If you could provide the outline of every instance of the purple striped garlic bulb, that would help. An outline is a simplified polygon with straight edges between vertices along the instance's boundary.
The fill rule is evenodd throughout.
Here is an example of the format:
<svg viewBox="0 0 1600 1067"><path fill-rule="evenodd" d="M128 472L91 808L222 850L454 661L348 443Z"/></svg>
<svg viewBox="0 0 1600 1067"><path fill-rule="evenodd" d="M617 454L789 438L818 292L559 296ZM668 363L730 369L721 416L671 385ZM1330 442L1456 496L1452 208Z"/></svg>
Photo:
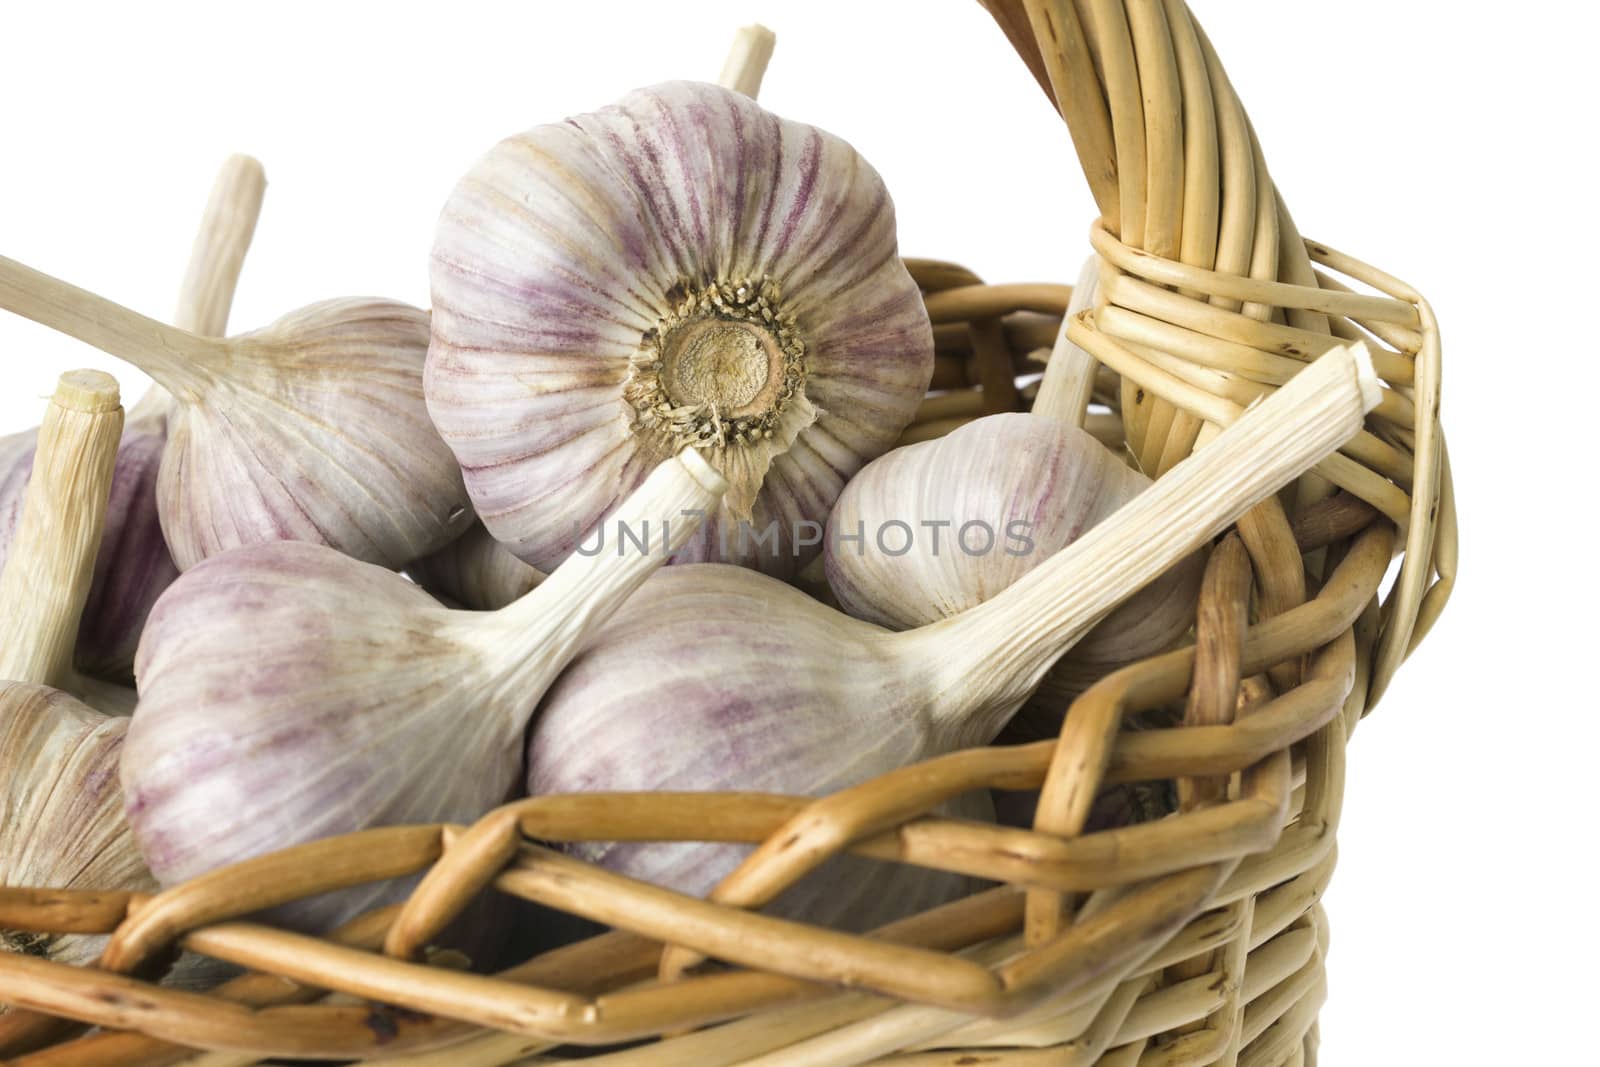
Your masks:
<svg viewBox="0 0 1600 1067"><path fill-rule="evenodd" d="M0 886L154 892L157 884L142 862L125 817L118 777L118 761L130 719L122 716L108 716L51 687L0 680ZM105 938L85 935L40 935L0 929L0 951L15 951L85 966L95 959Z"/></svg>
<svg viewBox="0 0 1600 1067"><path fill-rule="evenodd" d="M156 491L162 529L175 562L183 570L228 549L278 541L324 544L354 558L397 569L442 547L464 531L472 519L458 467L427 417L422 392L422 367L428 344L428 313L401 303L377 298L330 299L290 312L262 329L226 339L203 337L154 320L0 256L0 306L100 348L143 369L173 397Z"/></svg>
<svg viewBox="0 0 1600 1067"><path fill-rule="evenodd" d="M450 610L400 575L311 543L275 542L222 553L185 572L156 604L139 648L136 667L140 700L124 748L120 769L129 820L150 870L167 887L226 865L303 842L379 826L442 821L470 822L511 797L520 783L526 726L542 693L591 634L687 538L717 502L725 483L693 449L662 463L606 520L622 541L603 552L576 554L519 601L493 613ZM324 930L396 896L397 886L377 884L289 905L279 916L305 928Z"/></svg>
<svg viewBox="0 0 1600 1067"><path fill-rule="evenodd" d="M1152 483L1078 426L1039 414L1007 413L984 417L937 439L899 448L868 465L846 488L829 519L825 553L827 580L844 611L895 630L930 624L980 604L1016 582L1149 487ZM1052 693L1081 691L1087 683L1115 668L1170 648L1192 625L1203 560L1197 554L1183 560L1117 607L1082 638L1052 674L1076 679L1070 686L1049 686Z"/></svg>
<svg viewBox="0 0 1600 1067"><path fill-rule="evenodd" d="M597 634L545 695L529 737L528 795L584 792L685 791L752 791L821 796L931 756L987 740L1005 718L972 713L987 696L945 677L935 664L958 662L935 651L957 647L886 632L823 606L789 585L760 574L722 564L668 567L652 577ZM964 895L974 887L964 876L838 856L776 901L773 913L829 926L866 930ZM751 847L732 843L647 842L571 842L567 852L609 870L695 896L704 896L736 867ZM994 809L986 791L958 797L947 809L952 815L992 822ZM961 635L969 648L979 647L969 631ZM929 699L944 689L949 699Z"/></svg>
<svg viewBox="0 0 1600 1067"><path fill-rule="evenodd" d="M429 413L459 461L475 508L490 532L531 565L548 571L660 460L689 445L702 448L731 484L722 506L677 560L735 562L787 577L816 555L827 512L849 476L895 441L930 383L933 334L917 287L898 258L893 207L880 177L846 142L824 131L772 115L744 95L708 84L676 82L634 92L612 107L510 137L492 149L460 180L441 213L431 257L433 320L425 383Z"/></svg>

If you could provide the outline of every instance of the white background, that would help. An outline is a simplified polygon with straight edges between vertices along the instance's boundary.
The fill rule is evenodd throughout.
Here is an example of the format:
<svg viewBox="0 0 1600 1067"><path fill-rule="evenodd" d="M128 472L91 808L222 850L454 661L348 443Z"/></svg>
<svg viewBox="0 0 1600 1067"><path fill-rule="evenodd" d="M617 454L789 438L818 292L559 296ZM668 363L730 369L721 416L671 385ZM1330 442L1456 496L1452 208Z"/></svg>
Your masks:
<svg viewBox="0 0 1600 1067"><path fill-rule="evenodd" d="M1462 519L1462 581L1448 613L1353 742L1332 914L1331 998L1323 1013L1324 1064L1583 1061L1595 944L1587 879L1594 834L1595 691L1585 680L1594 593L1591 431L1596 424L1593 123L1595 27L1585 5L1346 0L1337 5L1191 0L1243 98L1302 231L1407 279L1431 299L1445 332L1445 415ZM1085 253L1092 205L1063 127L987 15L973 1L689 0L668 4L399 4L133 5L108 10L68 4L5 5L0 62L0 252L159 317L170 314L200 209L220 159L241 150L264 161L271 186L235 306L234 328L253 328L296 306L329 296L374 292L426 305L425 259L435 214L458 173L504 134L603 104L635 86L676 77L715 78L734 27L758 19L780 34L761 100L770 109L841 133L881 170L897 200L904 253L960 260L993 281L1072 280ZM89 364L114 371L131 402L144 388L138 372L14 318L0 316L0 432L33 425L59 371Z"/></svg>

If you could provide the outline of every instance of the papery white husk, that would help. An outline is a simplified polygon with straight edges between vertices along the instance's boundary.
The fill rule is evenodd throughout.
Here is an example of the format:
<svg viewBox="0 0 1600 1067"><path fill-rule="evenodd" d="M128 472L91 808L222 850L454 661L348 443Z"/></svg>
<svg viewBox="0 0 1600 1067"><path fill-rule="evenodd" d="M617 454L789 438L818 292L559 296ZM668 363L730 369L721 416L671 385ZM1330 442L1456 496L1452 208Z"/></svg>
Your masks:
<svg viewBox="0 0 1600 1067"><path fill-rule="evenodd" d="M1005 589L1144 490L1151 482L1080 428L1035 414L1008 413L987 416L938 439L899 448L871 463L846 488L829 519L825 557L828 582L846 612L896 630L925 625L972 608ZM1071 650L1057 669L1080 680L1076 693L1109 669L1169 648L1191 627L1202 559L1187 558L1113 610ZM964 541L961 530L974 523Z"/></svg>
<svg viewBox="0 0 1600 1067"><path fill-rule="evenodd" d="M480 656L451 635L447 611L422 590L384 569L355 562L317 544L277 543L242 549L200 563L172 586L151 615L136 667L141 699L127 741L122 775L130 821L151 870L168 887L228 864L303 842L378 826L448 821L469 823L508 797L519 772L518 729L504 715L458 713L490 702ZM324 930L403 894L407 885L386 883L283 908L277 915L301 929Z"/></svg>
<svg viewBox="0 0 1600 1067"><path fill-rule="evenodd" d="M262 330L230 339L226 371L214 372L202 363L176 370L186 381L173 383L176 405L168 417L169 441L158 484L162 526L177 565L183 570L230 548L281 540L326 544L351 557L397 569L449 542L470 524L471 513L458 468L426 416L420 373L428 341L428 313L404 304L372 297L319 302L284 316Z"/></svg>
<svg viewBox="0 0 1600 1067"><path fill-rule="evenodd" d="M156 883L142 862L124 816L117 767L129 719L100 714L67 694L45 686L0 681L0 886L154 892ZM94 961L105 938L85 935L53 935L24 939L33 943L27 950L61 962L84 965Z"/></svg>
<svg viewBox="0 0 1600 1067"><path fill-rule="evenodd" d="M848 477L896 440L926 389L933 367L932 331L917 288L897 255L893 207L878 175L842 140L815 128L777 118L743 95L709 85L679 82L637 91L610 108L512 136L486 154L457 185L441 214L431 260L433 335L426 376L429 411L461 463L473 502L489 531L536 568L551 569L673 445L668 435L643 427L624 393L640 345L690 293L720 281L771 280L804 343L804 388L782 411L769 438L706 452L732 485L722 507L679 560L730 560L788 576L816 554L815 534ZM760 543L771 525L777 541Z"/></svg>
<svg viewBox="0 0 1600 1067"><path fill-rule="evenodd" d="M827 609L787 586L734 567L711 564L669 568L651 577L562 674L540 705L530 737L528 790L531 795L604 791L751 791L820 796L948 750L956 745L916 707L908 705L897 667L880 643L884 632ZM976 883L962 876L841 856L774 901L773 912L842 928L864 930L966 894ZM708 892L739 863L749 847L725 844L584 842L565 846L572 854L615 871L697 896ZM945 810L979 820L993 816L988 794L983 791L960 798ZM848 649L856 659L822 668L797 648Z"/></svg>
<svg viewBox="0 0 1600 1067"><path fill-rule="evenodd" d="M0 682L0 886L154 893L160 888L142 859L126 817L118 771L130 719L124 716L109 716L54 688L14 682ZM18 951L78 967L94 964L107 940L105 935L29 933L4 930L3 951ZM163 986L193 990L209 988L237 973L236 966L185 951L161 979Z"/></svg>

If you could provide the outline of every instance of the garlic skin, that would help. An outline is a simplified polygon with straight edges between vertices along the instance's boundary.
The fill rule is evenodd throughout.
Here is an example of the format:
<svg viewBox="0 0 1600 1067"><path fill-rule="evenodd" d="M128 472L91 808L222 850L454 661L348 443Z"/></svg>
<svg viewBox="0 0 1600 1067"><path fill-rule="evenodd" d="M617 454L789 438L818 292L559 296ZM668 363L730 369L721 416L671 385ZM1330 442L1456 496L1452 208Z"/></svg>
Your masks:
<svg viewBox="0 0 1600 1067"><path fill-rule="evenodd" d="M64 693L47 686L0 681L0 885L154 892L156 883L143 865L124 816L117 767L129 719L103 715ZM0 930L0 951L20 951L75 965L87 965L95 959L106 938L86 935L41 935Z"/></svg>
<svg viewBox="0 0 1600 1067"><path fill-rule="evenodd" d="M78 630L74 660L77 670L100 678L131 682L134 655L145 620L158 597L179 574L161 530L155 486L166 439L160 418L129 422L118 445L100 549L95 562L93 579ZM22 512L24 495L31 480L37 429L0 439L0 568L4 567Z"/></svg>
<svg viewBox="0 0 1600 1067"><path fill-rule="evenodd" d="M422 402L420 372L428 341L428 313L397 302L372 297L323 301L283 316L267 328L233 339L228 378L198 369L193 383L172 389L179 403L169 417L169 441L158 484L163 527L176 564L183 569L232 548L280 540L325 544L353 558L397 568L447 543L472 521L458 469L432 428Z"/></svg>
<svg viewBox="0 0 1600 1067"><path fill-rule="evenodd" d="M1004 590L1152 484L1085 431L1060 420L1021 412L986 416L937 439L899 448L868 465L846 488L830 517L824 554L828 583L848 613L893 629L925 625L972 608ZM1077 691L1109 670L1171 647L1191 627L1203 561L1199 554L1184 560L1118 606L1076 644L1058 669L1080 680Z"/></svg>
<svg viewBox="0 0 1600 1067"><path fill-rule="evenodd" d="M917 287L897 255L893 206L879 176L842 139L777 117L737 92L706 84L674 82L634 92L612 107L513 136L489 151L458 183L441 213L431 257L433 332L426 373L427 408L461 464L473 503L490 533L528 563L548 571L661 459L688 445L702 446L731 485L722 507L677 561L728 561L788 577L818 553L821 522L849 476L895 441L926 390L933 368L932 331Z"/></svg>
<svg viewBox="0 0 1600 1067"><path fill-rule="evenodd" d="M527 786L529 795L598 791L754 791L821 796L959 746L958 733L947 734L920 709L882 630L838 614L781 582L730 565L704 564L668 568L651 577L562 674L541 702L529 740ZM839 856L774 902L774 913L852 930L864 930L972 892L974 882L961 876ZM750 846L707 843L582 842L565 846L571 854L619 873L703 897L751 851ZM958 798L947 813L992 821L988 794L981 792Z"/></svg>
<svg viewBox="0 0 1600 1067"><path fill-rule="evenodd" d="M203 337L154 320L0 256L0 306L100 348L145 370L174 397L156 490L163 534L181 571L230 548L283 540L324 544L354 558L397 569L444 546L466 528L472 517L459 468L427 418L421 376L429 337L427 312L379 297L329 300L291 312L263 329L228 339Z"/></svg>
<svg viewBox="0 0 1600 1067"><path fill-rule="evenodd" d="M512 603L539 585L545 578L544 573L528 565L500 545L481 524L475 522L463 535L445 547L408 567L406 573L423 588L450 604L474 610L497 610Z"/></svg>
<svg viewBox="0 0 1600 1067"><path fill-rule="evenodd" d="M520 779L526 723L543 691L591 633L696 527L684 514L714 507L725 483L691 450L662 464L608 519L638 531L649 521L650 549L576 556L525 597L497 613L453 612L401 576L318 545L279 541L214 556L184 573L155 605L135 665L140 695L121 766L128 816L149 867L164 886L301 842L378 826L445 821L469 823L511 797ZM280 909L279 918L305 929L325 930L405 891L392 884L362 887Z"/></svg>
<svg viewBox="0 0 1600 1067"><path fill-rule="evenodd" d="M279 542L243 548L205 561L186 572L155 606L135 665L140 696L121 769L128 815L143 854L161 885L171 886L219 867L306 841L378 826L442 820L469 822L505 799L518 767L514 738L500 715L466 715L462 700L487 684L470 651L448 631L448 613L422 590L383 568L357 562L319 545ZM364 888L334 912L319 898L292 910L296 923L321 930L373 904L379 894ZM418 759L418 753L440 748L447 736L471 747L468 759Z"/></svg>
<svg viewBox="0 0 1600 1067"><path fill-rule="evenodd" d="M130 722L126 716L109 716L54 688L18 682L0 682L0 886L155 893L160 889L138 850L126 816L118 770ZM75 966L93 965L108 938L104 935L46 934L0 929L0 952L20 952ZM193 990L208 988L236 973L234 966L186 951L162 979L163 986Z"/></svg>

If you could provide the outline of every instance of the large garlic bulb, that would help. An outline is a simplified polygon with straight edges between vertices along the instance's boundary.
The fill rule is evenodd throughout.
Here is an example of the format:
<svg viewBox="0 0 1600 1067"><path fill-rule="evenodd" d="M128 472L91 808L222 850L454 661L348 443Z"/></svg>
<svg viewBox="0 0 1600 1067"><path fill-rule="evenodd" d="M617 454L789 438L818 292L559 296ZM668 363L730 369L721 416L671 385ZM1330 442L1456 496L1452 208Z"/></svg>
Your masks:
<svg viewBox="0 0 1600 1067"><path fill-rule="evenodd" d="M842 140L815 128L775 117L741 94L707 84L671 83L635 92L613 107L513 136L492 149L461 179L442 211L431 259L433 321L425 383L429 412L462 466L471 499L489 531L532 565L548 571L659 461L688 445L702 446L731 484L723 505L678 559L738 561L784 577L817 554L822 521L847 479L897 438L927 388L933 365L932 331L917 288L898 258L893 207L879 175Z"/></svg>
<svg viewBox="0 0 1600 1067"><path fill-rule="evenodd" d="M697 528L692 513L705 514L717 504L724 482L692 449L661 464L608 518L606 528L643 539L593 554L576 554L523 598L496 612L451 611L404 577L317 545L277 541L220 554L185 572L155 605L135 663L140 697L120 768L129 818L148 865L164 886L298 843L378 826L444 821L469 822L510 798L521 777L523 738L538 698L594 629ZM305 928L322 931L396 896L400 888L380 884L298 903L279 916Z"/></svg>
<svg viewBox="0 0 1600 1067"><path fill-rule="evenodd" d="M650 578L547 691L530 734L528 785L530 795L594 791L752 791L821 796L986 737L999 727L973 724L964 690L948 709L930 703L932 649L839 614L779 581L735 567L706 564L667 568ZM862 931L971 892L972 882L960 876L840 856L786 893L773 906L776 914ZM615 872L702 897L738 865L749 846L711 843L586 842L567 845L571 853ZM993 820L990 796L982 791L961 798L947 810L968 818Z"/></svg>

